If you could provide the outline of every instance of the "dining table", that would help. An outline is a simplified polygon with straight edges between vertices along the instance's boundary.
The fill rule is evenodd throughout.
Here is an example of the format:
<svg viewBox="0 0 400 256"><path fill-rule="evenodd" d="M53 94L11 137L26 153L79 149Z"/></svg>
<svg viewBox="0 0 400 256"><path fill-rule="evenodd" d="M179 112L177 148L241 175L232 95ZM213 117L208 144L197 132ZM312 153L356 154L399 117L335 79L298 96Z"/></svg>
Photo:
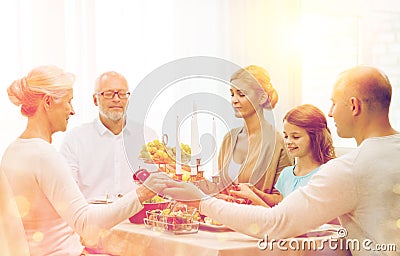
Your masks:
<svg viewBox="0 0 400 256"><path fill-rule="evenodd" d="M102 246L110 255L127 256L135 255L146 256L170 255L177 256L244 256L249 255L253 256L262 255L325 255L351 255L349 251L344 248L334 248L328 246L327 239L341 239L334 230L339 227L333 226L324 226L323 229L317 229L298 237L276 241L273 247L265 245L262 240L231 230L226 227L219 229L204 227L202 224L198 232L187 234L175 234L171 232L155 230L147 227L143 224L134 224L127 221L116 226L109 231L105 239L103 239ZM301 243L306 240L313 242L311 247L307 244L301 248Z"/></svg>

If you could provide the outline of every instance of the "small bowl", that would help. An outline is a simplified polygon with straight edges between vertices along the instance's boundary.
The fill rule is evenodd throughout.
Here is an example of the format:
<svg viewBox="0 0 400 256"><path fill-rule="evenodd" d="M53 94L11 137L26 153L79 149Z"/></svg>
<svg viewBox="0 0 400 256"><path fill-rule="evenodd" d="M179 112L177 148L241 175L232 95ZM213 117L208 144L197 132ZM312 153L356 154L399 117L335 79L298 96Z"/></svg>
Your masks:
<svg viewBox="0 0 400 256"><path fill-rule="evenodd" d="M166 208L170 202L171 201L164 201L166 202L149 203L145 203L143 204L144 208L137 213L131 217L130 216L129 220L131 223L140 224L144 224L144 218L146 218L146 211L156 210L158 209L162 210Z"/></svg>

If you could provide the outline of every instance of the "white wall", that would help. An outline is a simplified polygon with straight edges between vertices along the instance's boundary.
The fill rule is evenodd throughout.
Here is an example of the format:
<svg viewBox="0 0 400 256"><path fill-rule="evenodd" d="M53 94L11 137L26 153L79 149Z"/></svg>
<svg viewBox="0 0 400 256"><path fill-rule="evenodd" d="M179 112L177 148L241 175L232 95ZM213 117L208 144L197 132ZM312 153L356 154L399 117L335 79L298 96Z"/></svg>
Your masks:
<svg viewBox="0 0 400 256"><path fill-rule="evenodd" d="M0 101L3 105L0 109L0 155L10 142L22 132L26 120L20 116L18 109L9 102L5 90L12 81L25 75L35 66L43 64L56 64L77 75L73 102L76 110L76 116L70 119L69 129L95 117L97 112L91 98L95 78L101 73L112 69L120 72L126 76L132 89L148 74L159 66L178 58L201 55L206 55L222 58L243 66L254 64L265 67L270 73L273 85L277 88L279 95L279 102L274 112L277 125L281 129L281 120L286 111L296 105L303 103L315 103L327 112L329 101L330 86L337 71L350 63L340 60L333 64L337 65L328 73L303 67L307 56L301 56L305 49L299 39L301 15L306 12L321 15L335 15L365 17L378 11L397 15L400 11L400 5L398 0L370 1L355 0L351 1L305 0L235 0L205 1L188 0L142 1L136 0L18 0L14 1L1 1L0 6L0 30L4 34L0 44L0 74L1 80ZM394 93L394 109L399 107L399 93L400 75L396 70L396 65L388 67L389 77L393 77ZM316 89L303 83L305 78L319 76ZM322 67L326 63L333 63L331 58L313 60L315 67ZM363 53L365 58L373 58L376 64L383 65L388 60L376 61L377 57ZM63 133L55 134L54 140L56 147L62 141ZM392 113L392 118L399 128L400 112ZM387 54L389 59L400 53L392 51ZM333 49L344 49L333 44ZM311 92L304 93L307 87ZM391 49L399 49L393 45ZM397 31L399 27L392 27Z"/></svg>
<svg viewBox="0 0 400 256"><path fill-rule="evenodd" d="M9 102L5 91L12 81L25 75L36 65L51 64L57 65L76 75L73 103L77 114L70 119L69 128L90 120L96 116L96 111L91 98L95 78L104 71L117 70L126 76L132 89L148 74L159 66L178 58L201 55L212 56L225 59L242 66L253 64L265 67L269 72L280 96L276 114L279 121L287 109L298 101L297 85L300 84L297 54L292 48L291 32L300 12L299 0L272 1L274 0L235 1L223 0L219 1L209 0L200 1L192 0L144 1L121 0L34 0L18 0L0 2L0 27L4 34L4 38L0 43L0 67L2 80L0 98L2 105L0 112L1 129L0 136L0 155L9 143L23 131L25 119L20 116L18 109ZM56 133L53 139L55 146L59 145L63 137L63 133Z"/></svg>

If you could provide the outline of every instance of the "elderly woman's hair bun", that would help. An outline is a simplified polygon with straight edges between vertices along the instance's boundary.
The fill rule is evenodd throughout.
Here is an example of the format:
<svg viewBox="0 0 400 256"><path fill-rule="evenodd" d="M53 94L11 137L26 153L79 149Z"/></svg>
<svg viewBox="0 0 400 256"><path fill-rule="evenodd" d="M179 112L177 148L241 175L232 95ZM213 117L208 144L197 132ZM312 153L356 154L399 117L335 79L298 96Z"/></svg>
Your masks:
<svg viewBox="0 0 400 256"><path fill-rule="evenodd" d="M75 79L73 74L64 72L62 69L55 66L40 66L35 68L25 77L15 80L7 89L8 96L11 102L16 105L21 107L21 113L25 116L32 116L36 111L40 101L44 95L50 95L56 100L60 99L66 94L68 90L71 90Z"/></svg>
<svg viewBox="0 0 400 256"><path fill-rule="evenodd" d="M15 80L8 88L7 91L10 101L14 104L18 106L20 106L22 103L24 99L24 92L26 89L26 80L24 76L23 78Z"/></svg>

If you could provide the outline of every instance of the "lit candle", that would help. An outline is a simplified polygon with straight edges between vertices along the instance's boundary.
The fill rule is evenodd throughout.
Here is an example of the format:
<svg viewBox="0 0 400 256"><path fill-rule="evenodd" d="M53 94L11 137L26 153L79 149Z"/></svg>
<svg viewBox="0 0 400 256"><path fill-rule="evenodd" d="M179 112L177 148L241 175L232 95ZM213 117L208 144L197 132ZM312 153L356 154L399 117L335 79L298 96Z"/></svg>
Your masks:
<svg viewBox="0 0 400 256"><path fill-rule="evenodd" d="M176 121L176 169L175 174L180 175L182 174L181 159L181 154L180 141L179 124L180 124L179 120L179 116L177 116Z"/></svg>
<svg viewBox="0 0 400 256"><path fill-rule="evenodd" d="M199 154L200 152L199 135L197 118L196 107L194 103L193 104L193 112L191 120L191 174L192 176L197 175L197 171L196 164L197 164L196 159L200 158Z"/></svg>
<svg viewBox="0 0 400 256"><path fill-rule="evenodd" d="M214 117L213 116L212 125L212 136L214 140L214 146L215 152L213 156L212 171L212 176L217 176L218 172L217 167L217 147L216 130L216 122Z"/></svg>

